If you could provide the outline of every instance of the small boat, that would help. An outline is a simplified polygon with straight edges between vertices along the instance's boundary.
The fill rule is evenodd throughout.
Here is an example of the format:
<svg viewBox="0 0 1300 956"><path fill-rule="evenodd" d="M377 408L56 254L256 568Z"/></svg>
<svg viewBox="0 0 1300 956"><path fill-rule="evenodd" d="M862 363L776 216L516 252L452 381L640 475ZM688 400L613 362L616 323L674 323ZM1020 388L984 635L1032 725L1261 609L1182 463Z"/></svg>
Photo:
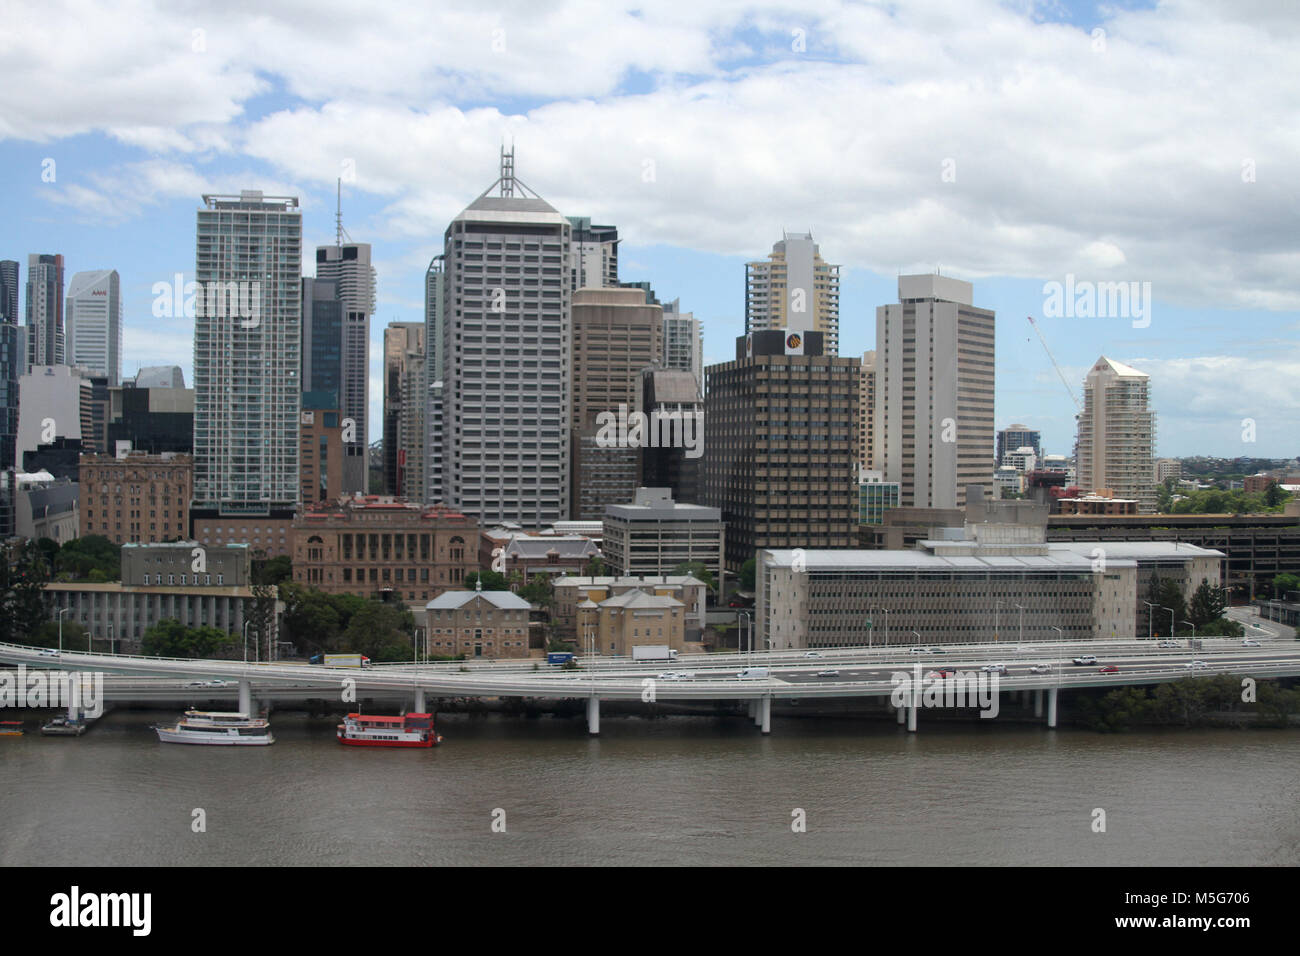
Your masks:
<svg viewBox="0 0 1300 956"><path fill-rule="evenodd" d="M433 715L429 713L412 713L400 716L366 715L351 713L346 716L343 723L338 725L337 736L340 743L352 746L405 747L428 748L442 742L443 738L435 732Z"/></svg>
<svg viewBox="0 0 1300 956"><path fill-rule="evenodd" d="M57 716L41 727L41 734L49 736L80 736L87 731L89 725L78 719L65 716Z"/></svg>
<svg viewBox="0 0 1300 956"><path fill-rule="evenodd" d="M0 721L0 736L21 736L24 734L22 721Z"/></svg>
<svg viewBox="0 0 1300 956"><path fill-rule="evenodd" d="M153 726L161 742L229 746L269 745L275 741L266 719L252 717L242 713L189 710L176 724L168 726Z"/></svg>

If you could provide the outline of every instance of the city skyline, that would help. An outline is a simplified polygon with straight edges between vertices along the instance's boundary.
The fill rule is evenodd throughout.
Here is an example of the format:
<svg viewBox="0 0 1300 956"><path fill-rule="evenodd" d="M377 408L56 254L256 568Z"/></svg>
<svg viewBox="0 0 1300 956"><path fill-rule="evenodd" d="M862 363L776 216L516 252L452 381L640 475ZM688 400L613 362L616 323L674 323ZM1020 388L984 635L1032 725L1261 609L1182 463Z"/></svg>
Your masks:
<svg viewBox="0 0 1300 956"><path fill-rule="evenodd" d="M618 228L620 278L651 281L662 301L678 299L705 327L705 365L726 360L744 323L743 264L765 257L779 232L812 232L828 261L841 264L840 355L860 354L873 344L873 309L892 301L895 275L935 270L979 285L982 303L999 315L997 427L1020 421L1043 432L1045 450L1066 453L1073 442L1074 407L1023 316L1034 314L1076 393L1098 353L1148 370L1161 427L1157 455L1290 457L1300 403L1274 386L1300 367L1294 331L1297 284L1286 256L1285 183L1276 173L1290 155L1275 131L1290 94L1270 87L1255 115L1241 118L1222 92L1193 105L1165 91L1201 82L1207 64L1192 51L1229 28L1256 36L1210 68L1238 90L1254 90L1291 51L1294 39L1224 8L1114 9L1104 15L1080 4L1028 16L994 4L932 20L830 4L815 14L792 7L749 31L736 14L685 10L646 14L640 27L649 39L680 33L679 51L601 49L570 72L538 71L559 28L552 18L524 15L512 29L482 18L483 50L433 48L457 85L419 79L402 68L378 76L320 75L326 54L275 60L272 90L225 53L212 26L202 53L183 45L162 64L191 89L196 61L221 82L165 115L136 115L130 103L110 115L14 106L0 165L15 185L5 259L57 250L72 271L111 262L123 277L126 375L138 365L179 364L190 374L191 319L153 319L151 286L188 273L186 228L197 195L253 188L303 199L305 249L333 243L339 177L352 234L373 246L380 293L371 329L369 427L378 436L381 334L388 322L422 320L424 268L440 250L441 227L476 194L503 141L516 143L520 173L558 209ZM1049 285L1076 283L1151 283L1144 316L1089 317L1071 306L1052 316ZM972 74L979 84L923 136L912 113L927 81L957 92ZM931 34L946 38L944 53L925 70L880 53ZM578 25L566 45L630 27L627 14L606 10ZM382 95L423 94L428 105L407 115L362 100L366 85ZM1027 127L1009 119L1017 103L999 82L1036 83ZM1159 48L1172 79L1139 84L1145 47ZM839 117L874 114L881 141L871 146ZM991 23L1014 39L998 60L980 49ZM745 138L736 124L761 103L772 128ZM826 90L856 83L853 109ZM807 132L788 150L778 136L801 123ZM170 21L166 13L133 43L145 44ZM1170 116L1159 132L1131 116ZM388 15L378 11L366 34L381 36ZM1198 123L1179 121L1195 107Z"/></svg>

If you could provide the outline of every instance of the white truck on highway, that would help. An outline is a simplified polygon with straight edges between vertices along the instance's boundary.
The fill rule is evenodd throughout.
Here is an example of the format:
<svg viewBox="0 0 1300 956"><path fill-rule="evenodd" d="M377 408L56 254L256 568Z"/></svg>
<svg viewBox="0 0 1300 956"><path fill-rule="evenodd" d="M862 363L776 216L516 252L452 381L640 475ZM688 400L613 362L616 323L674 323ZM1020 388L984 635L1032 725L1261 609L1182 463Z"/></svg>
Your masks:
<svg viewBox="0 0 1300 956"><path fill-rule="evenodd" d="M636 661L675 661L679 653L667 645L642 645L632 647L632 658Z"/></svg>

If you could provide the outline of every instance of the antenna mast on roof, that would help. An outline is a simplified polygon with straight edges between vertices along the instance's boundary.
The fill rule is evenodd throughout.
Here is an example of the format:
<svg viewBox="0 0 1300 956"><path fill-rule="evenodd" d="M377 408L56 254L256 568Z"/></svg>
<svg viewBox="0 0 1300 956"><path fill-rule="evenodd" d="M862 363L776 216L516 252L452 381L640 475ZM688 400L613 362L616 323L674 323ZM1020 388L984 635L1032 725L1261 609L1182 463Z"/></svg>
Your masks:
<svg viewBox="0 0 1300 956"><path fill-rule="evenodd" d="M508 152L503 144L501 148L500 173L500 195L504 197L512 197L514 193L514 168L513 141Z"/></svg>
<svg viewBox="0 0 1300 956"><path fill-rule="evenodd" d="M342 224L341 203L341 176L337 181L336 220L336 246L341 247L345 238L351 243L351 238L344 229Z"/></svg>

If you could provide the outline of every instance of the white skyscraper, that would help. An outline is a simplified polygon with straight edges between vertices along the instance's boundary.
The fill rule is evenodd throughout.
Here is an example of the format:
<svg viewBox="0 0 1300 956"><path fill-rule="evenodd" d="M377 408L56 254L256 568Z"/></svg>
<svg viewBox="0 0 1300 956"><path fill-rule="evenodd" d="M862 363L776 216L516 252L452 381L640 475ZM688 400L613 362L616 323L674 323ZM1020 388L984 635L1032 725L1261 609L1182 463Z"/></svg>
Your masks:
<svg viewBox="0 0 1300 956"><path fill-rule="evenodd" d="M886 482L899 482L901 507L964 508L967 484L991 485L994 432L994 312L972 306L973 287L970 283L938 275L924 274L898 277L899 303L877 307L876 346L875 468L883 471Z"/></svg>
<svg viewBox="0 0 1300 956"><path fill-rule="evenodd" d="M66 294L66 316L65 329L69 364L82 367L108 378L111 386L121 385L122 355L122 309L119 274L115 270L80 271L72 276Z"/></svg>
<svg viewBox="0 0 1300 956"><path fill-rule="evenodd" d="M1149 408L1149 376L1136 369L1102 356L1086 375L1084 387L1084 409L1078 420L1077 479L1080 491L1086 494L1106 491L1116 498L1137 500L1140 513L1154 513L1157 505L1153 472L1155 432L1155 414Z"/></svg>
<svg viewBox="0 0 1300 956"><path fill-rule="evenodd" d="M663 363L664 368L690 372L695 378L701 394L703 394L703 340L701 323L692 313L679 311L680 299L662 305L663 311L664 348Z"/></svg>
<svg viewBox="0 0 1300 956"><path fill-rule="evenodd" d="M503 150L501 177L451 222L445 233L444 336L444 496L447 503L486 522L514 521L533 527L568 518L571 320L570 221L513 177L513 155Z"/></svg>
<svg viewBox="0 0 1300 956"><path fill-rule="evenodd" d="M216 510L220 515L263 514L295 506L299 497L298 434L301 399L301 214L297 197L264 197L260 191L246 190L239 195L204 195L205 207L197 212L196 279L204 300L196 305L194 359L195 399L194 453L195 461L194 496L196 507Z"/></svg>

